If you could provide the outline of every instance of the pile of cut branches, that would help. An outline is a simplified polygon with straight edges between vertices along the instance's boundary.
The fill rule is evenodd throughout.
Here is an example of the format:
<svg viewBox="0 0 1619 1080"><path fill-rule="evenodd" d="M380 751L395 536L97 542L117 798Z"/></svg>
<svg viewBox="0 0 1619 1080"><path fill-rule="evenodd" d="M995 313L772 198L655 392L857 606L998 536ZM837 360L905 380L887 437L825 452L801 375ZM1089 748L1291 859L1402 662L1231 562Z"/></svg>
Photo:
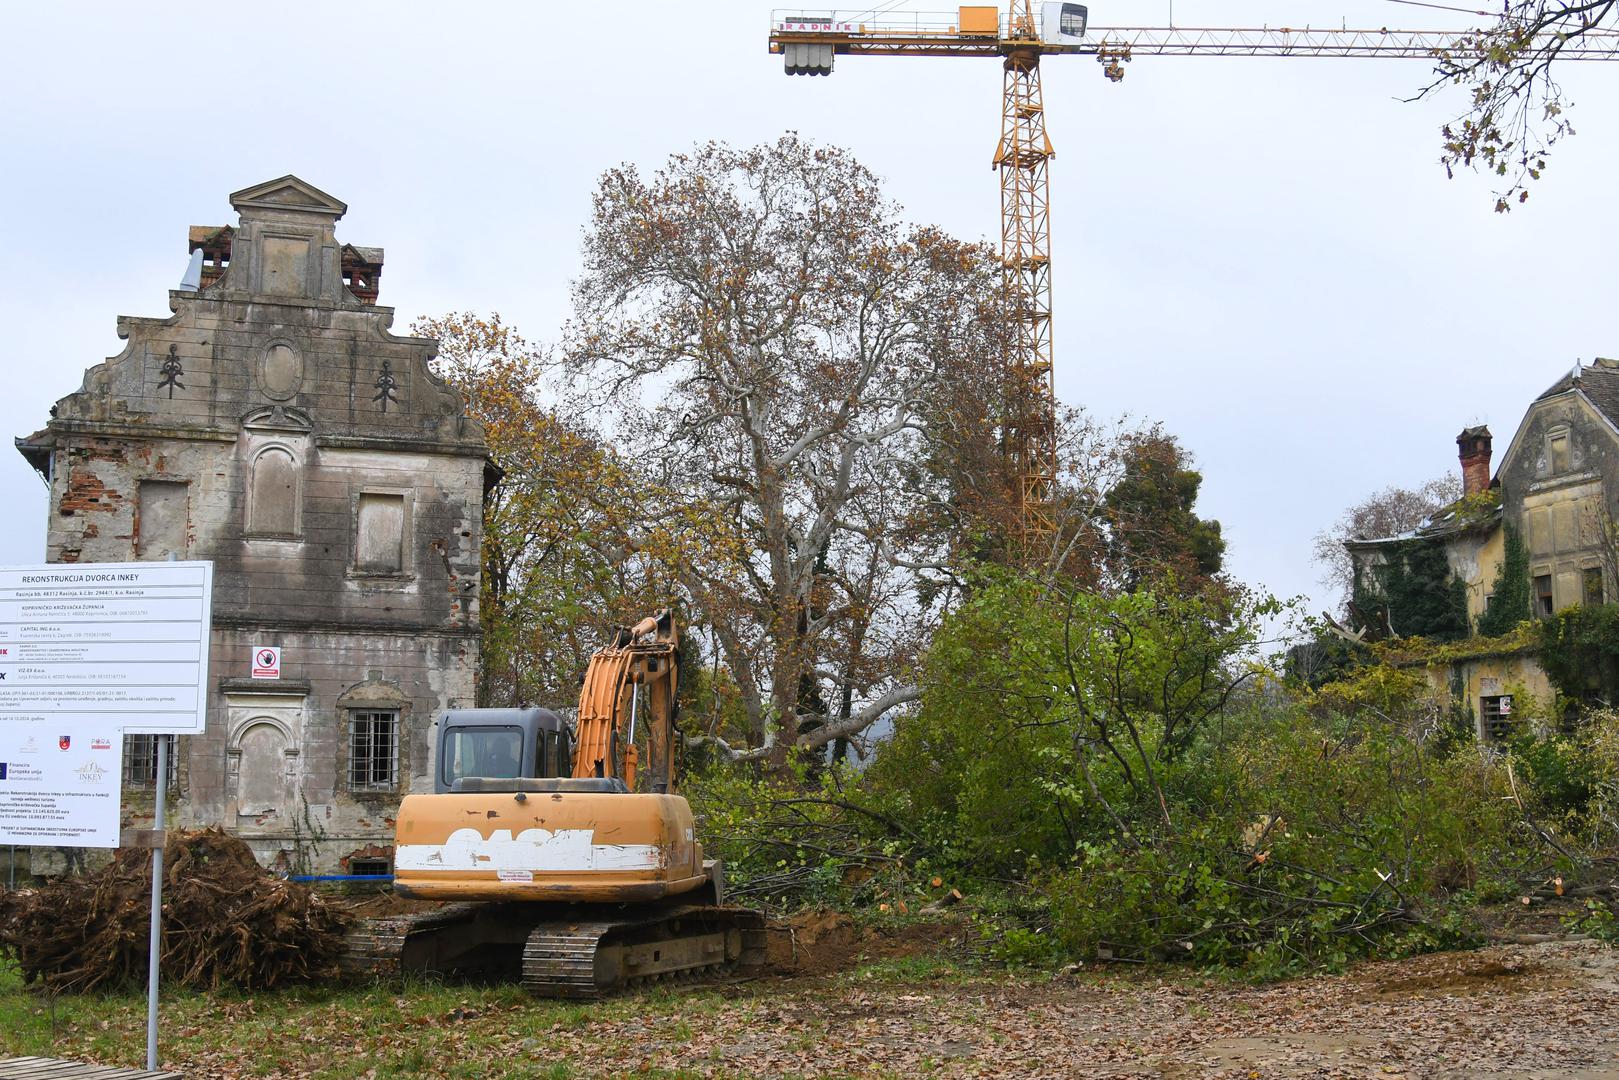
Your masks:
<svg viewBox="0 0 1619 1080"><path fill-rule="evenodd" d="M162 967L164 980L203 990L231 984L248 990L329 976L341 951L346 919L342 911L304 886L276 878L259 866L246 843L217 829L169 832L165 850ZM106 867L93 873L54 880L42 887L0 895L0 954L15 959L27 983L39 982L48 989L80 992L138 984L146 978L151 879L150 854L142 850L122 849Z"/></svg>

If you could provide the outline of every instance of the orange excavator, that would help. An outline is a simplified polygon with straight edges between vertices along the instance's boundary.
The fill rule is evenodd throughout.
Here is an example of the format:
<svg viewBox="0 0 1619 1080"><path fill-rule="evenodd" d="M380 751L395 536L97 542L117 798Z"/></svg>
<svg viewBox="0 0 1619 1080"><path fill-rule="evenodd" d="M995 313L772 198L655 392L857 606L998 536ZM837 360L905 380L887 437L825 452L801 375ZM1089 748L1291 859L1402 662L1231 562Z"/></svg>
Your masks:
<svg viewBox="0 0 1619 1080"><path fill-rule="evenodd" d="M368 920L350 932L343 966L356 975L406 971L516 976L537 995L593 998L644 982L701 977L764 963L764 919L755 911L725 905L722 867L703 855L688 802L676 793L678 634L669 611L616 631L611 644L594 652L584 678L575 730L548 709L472 709L447 711L439 721L433 792L406 795L397 815L394 890L403 897L449 902L431 911ZM648 752L644 770L639 759L642 741Z"/></svg>

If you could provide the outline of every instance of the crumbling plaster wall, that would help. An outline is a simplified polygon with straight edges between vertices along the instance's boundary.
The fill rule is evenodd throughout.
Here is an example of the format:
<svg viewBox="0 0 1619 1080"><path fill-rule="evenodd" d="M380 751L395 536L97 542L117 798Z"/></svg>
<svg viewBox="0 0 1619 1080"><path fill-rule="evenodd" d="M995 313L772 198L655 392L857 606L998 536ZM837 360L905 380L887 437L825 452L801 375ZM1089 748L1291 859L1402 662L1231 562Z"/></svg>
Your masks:
<svg viewBox="0 0 1619 1080"><path fill-rule="evenodd" d="M81 390L59 401L41 445L48 447L52 507L47 539L49 561L103 562L174 557L215 562L208 732L179 740L176 823L222 824L248 838L262 860L326 871L345 869L349 854L387 852L397 803L412 788L430 787L433 719L445 709L473 704L478 656L478 586L486 453L483 435L457 395L429 371L436 342L391 334L392 310L361 301L344 286L333 227L344 205L291 176L231 196L241 218L228 264L202 292L170 292L170 319L121 318L122 353L87 371ZM398 785L391 791L350 790L348 722L353 709L399 711ZM251 651L266 645L283 650L280 680L251 680ZM135 824L151 821L151 794L126 790L126 817Z"/></svg>
<svg viewBox="0 0 1619 1080"><path fill-rule="evenodd" d="M1518 527L1529 550L1531 576L1551 575L1554 610L1576 605L1584 601L1583 574L1588 569L1603 569L1607 598L1619 595L1603 540L1604 520L1619 514L1619 487L1604 480L1619 475L1619 438L1609 423L1584 399L1572 391L1536 402L1530 409L1504 457L1498 475L1503 490L1505 517ZM1564 460L1552 450L1553 438L1567 438Z"/></svg>
<svg viewBox="0 0 1619 1080"><path fill-rule="evenodd" d="M1482 743L1490 740L1485 728L1483 698L1506 694L1519 695L1514 705L1517 715L1536 714L1543 717L1550 715L1557 699L1556 691L1532 654L1521 652L1477 656L1422 668L1432 700L1441 708L1453 703L1464 707L1472 718L1476 736Z"/></svg>
<svg viewBox="0 0 1619 1080"><path fill-rule="evenodd" d="M1499 527L1492 527L1487 532L1471 530L1447 539L1445 551L1451 571L1465 585L1468 624L1476 629L1478 620L1485 612L1504 558L1504 533Z"/></svg>

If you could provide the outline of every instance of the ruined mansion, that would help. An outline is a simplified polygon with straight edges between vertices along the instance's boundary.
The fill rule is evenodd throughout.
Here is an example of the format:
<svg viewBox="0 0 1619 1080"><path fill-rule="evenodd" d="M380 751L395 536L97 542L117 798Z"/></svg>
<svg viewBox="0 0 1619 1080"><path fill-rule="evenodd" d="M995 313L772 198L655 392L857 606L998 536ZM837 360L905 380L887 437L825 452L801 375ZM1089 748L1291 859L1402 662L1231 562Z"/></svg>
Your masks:
<svg viewBox="0 0 1619 1080"><path fill-rule="evenodd" d="M291 175L231 194L237 225L192 228L186 238L195 276L169 295L169 318L119 318L122 353L88 370L81 388L58 401L45 428L16 444L49 485L48 561L213 560L215 573L206 734L179 737L170 777L157 778L152 736L126 736L124 813L128 824L149 824L154 784L170 784L171 825L221 825L247 840L263 863L312 872L385 872L390 866L394 811L405 792L431 788L432 722L444 709L473 704L477 662L481 516L485 489L496 478L479 424L465 416L462 399L428 369L438 343L391 333L392 309L377 304L383 252L342 242L334 234L345 204ZM279 679L250 678L251 653L264 645L282 649ZM40 852L34 869L49 870L49 854Z"/></svg>

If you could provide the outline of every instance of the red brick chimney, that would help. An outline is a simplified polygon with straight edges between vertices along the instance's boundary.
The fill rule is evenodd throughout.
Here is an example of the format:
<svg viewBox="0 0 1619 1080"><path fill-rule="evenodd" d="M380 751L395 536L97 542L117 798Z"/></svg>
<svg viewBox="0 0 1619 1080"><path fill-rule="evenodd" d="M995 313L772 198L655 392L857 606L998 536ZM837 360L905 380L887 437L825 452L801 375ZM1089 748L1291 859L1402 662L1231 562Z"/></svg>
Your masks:
<svg viewBox="0 0 1619 1080"><path fill-rule="evenodd" d="M1487 426L1481 425L1465 429L1457 438L1463 482L1463 495L1472 495L1487 489L1491 479L1490 468L1492 448L1492 436Z"/></svg>

